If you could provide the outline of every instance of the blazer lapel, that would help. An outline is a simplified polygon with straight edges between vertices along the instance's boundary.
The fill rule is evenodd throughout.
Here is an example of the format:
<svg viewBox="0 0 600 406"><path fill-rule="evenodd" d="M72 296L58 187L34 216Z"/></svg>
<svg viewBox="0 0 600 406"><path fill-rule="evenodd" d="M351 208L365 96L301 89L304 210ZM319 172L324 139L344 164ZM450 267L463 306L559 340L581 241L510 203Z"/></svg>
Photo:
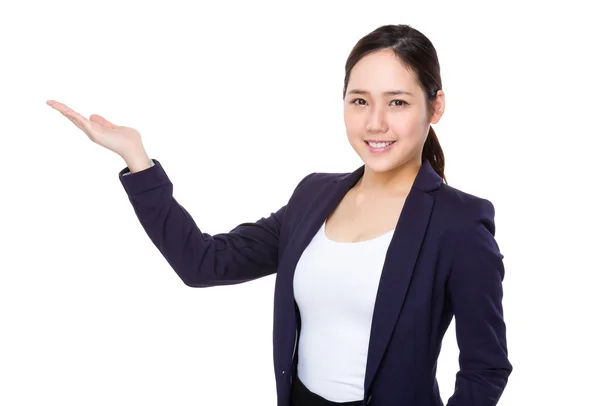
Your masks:
<svg viewBox="0 0 600 406"><path fill-rule="evenodd" d="M341 174L342 180L338 177L329 182L324 183L319 190L315 190L315 195L304 212L289 241L282 259L286 262L279 269L286 269L291 268L291 272L282 273L278 272L275 290L275 303L282 302L282 312L274 311L275 323L281 325L280 329L274 331L274 340L281 342L283 354L292 356L287 359L286 366L288 370L294 361L294 347L298 329L300 325L295 302L293 288L293 278L298 261L306 248L316 234L323 223L341 201L348 191L360 178L364 171L364 165L349 174Z"/></svg>
<svg viewBox="0 0 600 406"><path fill-rule="evenodd" d="M397 321L400 315L411 280L413 272L434 205L435 195L427 193L440 187L442 178L432 169L429 161L425 160L421 167L406 199L385 259L376 298L371 329L364 387L367 395L377 370L381 362Z"/></svg>
<svg viewBox="0 0 600 406"><path fill-rule="evenodd" d="M274 332L276 340L280 340L283 353L291 355L286 364L288 369L294 362L294 350L295 342L298 338L297 333L301 323L298 316L293 287L293 279L296 267L301 256L308 245L314 237L323 223L338 205L349 190L360 178L364 172L364 165L351 173L343 174L322 185L319 190L315 190L315 195L304 212L286 248L286 252L282 257L286 262L282 269L291 268L291 272L283 274L278 273L275 291L275 302L282 301L282 308L286 311L280 312L275 311L275 321L282 327Z"/></svg>

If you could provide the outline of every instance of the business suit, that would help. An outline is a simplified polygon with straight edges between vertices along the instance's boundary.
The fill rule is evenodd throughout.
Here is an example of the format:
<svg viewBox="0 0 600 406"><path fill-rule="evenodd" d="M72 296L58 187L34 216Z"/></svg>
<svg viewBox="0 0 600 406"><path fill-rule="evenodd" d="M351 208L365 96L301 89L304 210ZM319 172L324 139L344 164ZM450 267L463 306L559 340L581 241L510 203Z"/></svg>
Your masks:
<svg viewBox="0 0 600 406"><path fill-rule="evenodd" d="M428 161L424 160L405 202L386 256L374 309L366 368L364 406L442 406L435 374L442 339L451 320L455 316L461 368L457 375L455 391L447 406L484 406L496 404L513 368L507 357L506 329L503 318L502 303L503 257L495 240L494 207L490 201L462 192L443 183ZM293 292L293 278L296 264L312 238L348 191L364 174L364 165L350 173L312 173L301 180L286 205L270 215L253 223L242 223L229 232L212 235L201 232L189 214L172 196L173 186L158 160L153 167L120 178L139 220L152 241L185 284L192 287L206 287L240 283L275 274L273 350L278 406L289 406L291 386L297 363L296 345L301 323ZM125 175L129 170L125 167L119 174Z"/></svg>

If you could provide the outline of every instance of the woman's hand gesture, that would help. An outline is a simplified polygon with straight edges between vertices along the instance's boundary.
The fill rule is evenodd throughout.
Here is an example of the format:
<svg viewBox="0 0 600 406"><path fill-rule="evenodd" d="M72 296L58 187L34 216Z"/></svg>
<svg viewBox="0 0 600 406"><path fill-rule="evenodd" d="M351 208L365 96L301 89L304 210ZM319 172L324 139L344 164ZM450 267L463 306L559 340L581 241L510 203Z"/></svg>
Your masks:
<svg viewBox="0 0 600 406"><path fill-rule="evenodd" d="M47 104L60 112L85 133L93 142L102 146L116 153L125 159L136 154L144 150L140 133L134 129L129 127L115 125L99 115L93 114L88 119L81 115L62 103L52 100L48 100Z"/></svg>

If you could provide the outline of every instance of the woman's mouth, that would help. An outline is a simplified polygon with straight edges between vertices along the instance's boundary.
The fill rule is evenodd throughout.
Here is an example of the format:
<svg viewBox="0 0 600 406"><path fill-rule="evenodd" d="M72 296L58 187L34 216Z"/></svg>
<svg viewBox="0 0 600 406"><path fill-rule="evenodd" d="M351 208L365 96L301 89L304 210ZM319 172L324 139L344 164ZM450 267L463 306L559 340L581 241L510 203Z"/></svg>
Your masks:
<svg viewBox="0 0 600 406"><path fill-rule="evenodd" d="M380 153L389 151L396 142L397 141L383 142L371 142L365 141L365 145L366 144L369 151L375 153Z"/></svg>

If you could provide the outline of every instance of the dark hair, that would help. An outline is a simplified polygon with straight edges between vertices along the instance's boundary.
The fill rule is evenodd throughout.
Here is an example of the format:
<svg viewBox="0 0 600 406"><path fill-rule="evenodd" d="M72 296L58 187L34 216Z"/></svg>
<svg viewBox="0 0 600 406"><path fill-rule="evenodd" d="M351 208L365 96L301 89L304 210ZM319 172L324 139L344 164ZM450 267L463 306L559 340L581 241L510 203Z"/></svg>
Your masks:
<svg viewBox="0 0 600 406"><path fill-rule="evenodd" d="M439 63L436 50L430 40L419 31L407 25L385 25L376 29L359 40L350 53L346 62L343 94L345 98L351 70L360 59L373 52L385 49L391 49L406 68L414 72L420 86L426 94L429 114L433 112L433 101L442 86ZM423 149L422 160L428 159L435 172L447 183L444 173L444 155L440 143L431 125Z"/></svg>

